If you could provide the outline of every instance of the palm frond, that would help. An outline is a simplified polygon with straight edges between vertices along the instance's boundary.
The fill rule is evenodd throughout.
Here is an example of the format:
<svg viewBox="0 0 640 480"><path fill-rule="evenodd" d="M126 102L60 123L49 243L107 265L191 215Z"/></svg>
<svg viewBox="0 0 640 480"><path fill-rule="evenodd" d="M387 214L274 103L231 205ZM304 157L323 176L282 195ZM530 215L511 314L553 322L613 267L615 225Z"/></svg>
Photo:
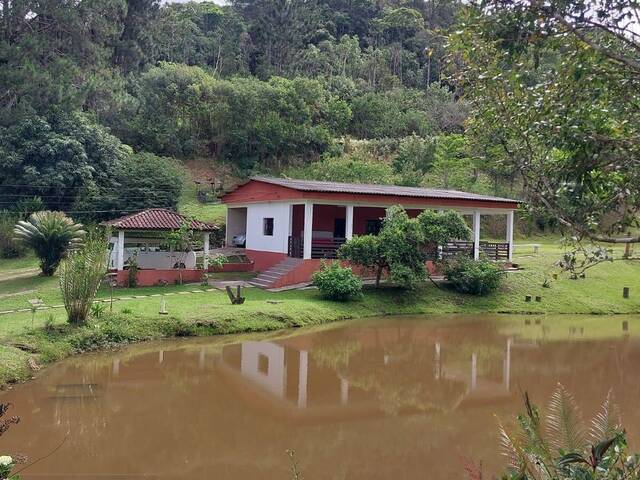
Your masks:
<svg viewBox="0 0 640 480"><path fill-rule="evenodd" d="M521 441L516 435L509 433L498 418L498 424L500 439L500 443L502 450L502 454L506 457L508 468L521 472L522 472L526 464L526 456L522 446Z"/></svg>
<svg viewBox="0 0 640 480"><path fill-rule="evenodd" d="M589 435L591 440L594 444L614 437L621 429L621 422L618 408L615 404L612 390L609 391L599 411L592 420Z"/></svg>
<svg viewBox="0 0 640 480"><path fill-rule="evenodd" d="M555 449L564 453L578 452L583 450L585 443L584 427L580 413L575 401L569 392L559 383L551 398L548 409L547 420L547 431L549 444Z"/></svg>

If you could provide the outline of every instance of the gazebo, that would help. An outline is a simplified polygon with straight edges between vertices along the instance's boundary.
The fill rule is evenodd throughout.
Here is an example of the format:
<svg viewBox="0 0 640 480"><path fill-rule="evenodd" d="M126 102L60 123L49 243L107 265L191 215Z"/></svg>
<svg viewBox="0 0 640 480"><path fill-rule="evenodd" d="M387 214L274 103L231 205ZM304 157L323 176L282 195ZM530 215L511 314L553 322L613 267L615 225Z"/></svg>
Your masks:
<svg viewBox="0 0 640 480"><path fill-rule="evenodd" d="M144 286L175 282L179 279L188 282L201 280L203 272L208 270L208 264L210 248L210 234L218 230L219 226L188 218L170 209L151 208L102 223L112 228L112 236L109 241L112 246L109 262L109 269L116 272L117 284L122 285L127 283L129 273L125 269L125 265L135 263L138 269L137 276L137 285ZM202 233L202 268L197 268L196 260L197 255L193 245L185 251L178 251L173 248L167 238L169 232L179 229L187 224L189 231Z"/></svg>

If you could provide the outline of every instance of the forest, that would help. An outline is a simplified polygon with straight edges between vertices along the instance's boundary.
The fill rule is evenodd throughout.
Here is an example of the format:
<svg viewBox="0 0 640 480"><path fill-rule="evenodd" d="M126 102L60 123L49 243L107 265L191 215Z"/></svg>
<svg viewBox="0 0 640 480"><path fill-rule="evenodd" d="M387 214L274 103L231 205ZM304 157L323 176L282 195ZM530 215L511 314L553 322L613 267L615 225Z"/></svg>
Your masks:
<svg viewBox="0 0 640 480"><path fill-rule="evenodd" d="M527 199L530 207L520 217L531 228L563 228L605 242L637 225L640 80L636 4L619 0L596 6L593 2L556 0L544 5L529 1L387 0L234 0L222 6L211 2L163 3L156 0L2 0L0 33L0 206L4 219L44 208L66 212L83 221L98 221L147 207L176 207L185 183L185 162L202 161L221 177L241 178L255 174L449 188Z"/></svg>

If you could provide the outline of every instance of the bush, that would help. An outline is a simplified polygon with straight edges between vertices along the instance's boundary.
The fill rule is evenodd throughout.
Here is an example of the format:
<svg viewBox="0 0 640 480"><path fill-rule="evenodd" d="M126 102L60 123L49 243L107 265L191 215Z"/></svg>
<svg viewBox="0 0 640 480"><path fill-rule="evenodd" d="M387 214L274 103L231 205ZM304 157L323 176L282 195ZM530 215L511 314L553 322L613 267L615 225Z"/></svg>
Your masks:
<svg viewBox="0 0 640 480"><path fill-rule="evenodd" d="M340 301L346 301L360 296L362 292L362 282L360 278L355 275L350 267L343 267L337 262L333 262L329 264L323 262L320 271L314 273L313 278L313 284L318 287L323 297L331 300Z"/></svg>
<svg viewBox="0 0 640 480"><path fill-rule="evenodd" d="M0 258L8 259L22 257L26 252L26 247L14 239L14 227L19 218L15 213L5 210L0 211Z"/></svg>
<svg viewBox="0 0 640 480"><path fill-rule="evenodd" d="M456 291L475 295L487 295L499 287L504 272L499 266L487 260L480 260L476 261L467 257L458 257L444 263L444 275Z"/></svg>

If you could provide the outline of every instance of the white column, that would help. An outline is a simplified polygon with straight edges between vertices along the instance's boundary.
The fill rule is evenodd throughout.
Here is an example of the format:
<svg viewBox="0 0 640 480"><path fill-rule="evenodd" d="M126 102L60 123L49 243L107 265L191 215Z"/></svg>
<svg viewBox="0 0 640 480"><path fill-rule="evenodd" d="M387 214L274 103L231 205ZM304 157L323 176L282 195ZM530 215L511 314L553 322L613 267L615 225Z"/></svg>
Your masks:
<svg viewBox="0 0 640 480"><path fill-rule="evenodd" d="M510 382L511 360L511 353L512 339L508 337L505 353L504 363L503 378L504 385L507 390L511 389L510 388Z"/></svg>
<svg viewBox="0 0 640 480"><path fill-rule="evenodd" d="M354 205L346 205L345 226L345 236L346 240L350 240L353 236L353 227L354 209Z"/></svg>
<svg viewBox="0 0 640 480"><path fill-rule="evenodd" d="M119 271L123 270L124 266L124 240L125 234L123 230L118 231L118 240L116 248L117 248L116 255L116 269Z"/></svg>
<svg viewBox="0 0 640 480"><path fill-rule="evenodd" d="M224 246L231 246L232 236L230 232L229 224L230 208L227 207L225 210L225 226L226 224L225 239Z"/></svg>
<svg viewBox="0 0 640 480"><path fill-rule="evenodd" d="M298 393L298 408L306 408L307 402L307 385L308 363L308 351L299 351L299 370Z"/></svg>
<svg viewBox="0 0 640 480"><path fill-rule="evenodd" d="M313 224L313 204L308 202L305 206L304 229L303 255L303 259L311 259L312 242Z"/></svg>
<svg viewBox="0 0 640 480"><path fill-rule="evenodd" d="M349 383L347 379L343 378L340 379L341 395L341 403L342 405L346 405L348 404L349 394Z"/></svg>
<svg viewBox="0 0 640 480"><path fill-rule="evenodd" d="M210 239L210 233L208 232L204 232L203 235L203 251L204 249L203 256L203 267L205 271L208 269L209 261Z"/></svg>
<svg viewBox="0 0 640 480"><path fill-rule="evenodd" d="M470 388L471 390L475 390L477 386L477 355L474 351L474 353L472 353L471 364L471 383Z"/></svg>
<svg viewBox="0 0 640 480"><path fill-rule="evenodd" d="M512 210L507 214L506 229L506 240L508 243L508 261L511 262L512 260L514 248L513 245L514 223L514 211Z"/></svg>
<svg viewBox="0 0 640 480"><path fill-rule="evenodd" d="M479 259L480 249L480 211L473 211L473 232L474 254L474 259L477 260Z"/></svg>

